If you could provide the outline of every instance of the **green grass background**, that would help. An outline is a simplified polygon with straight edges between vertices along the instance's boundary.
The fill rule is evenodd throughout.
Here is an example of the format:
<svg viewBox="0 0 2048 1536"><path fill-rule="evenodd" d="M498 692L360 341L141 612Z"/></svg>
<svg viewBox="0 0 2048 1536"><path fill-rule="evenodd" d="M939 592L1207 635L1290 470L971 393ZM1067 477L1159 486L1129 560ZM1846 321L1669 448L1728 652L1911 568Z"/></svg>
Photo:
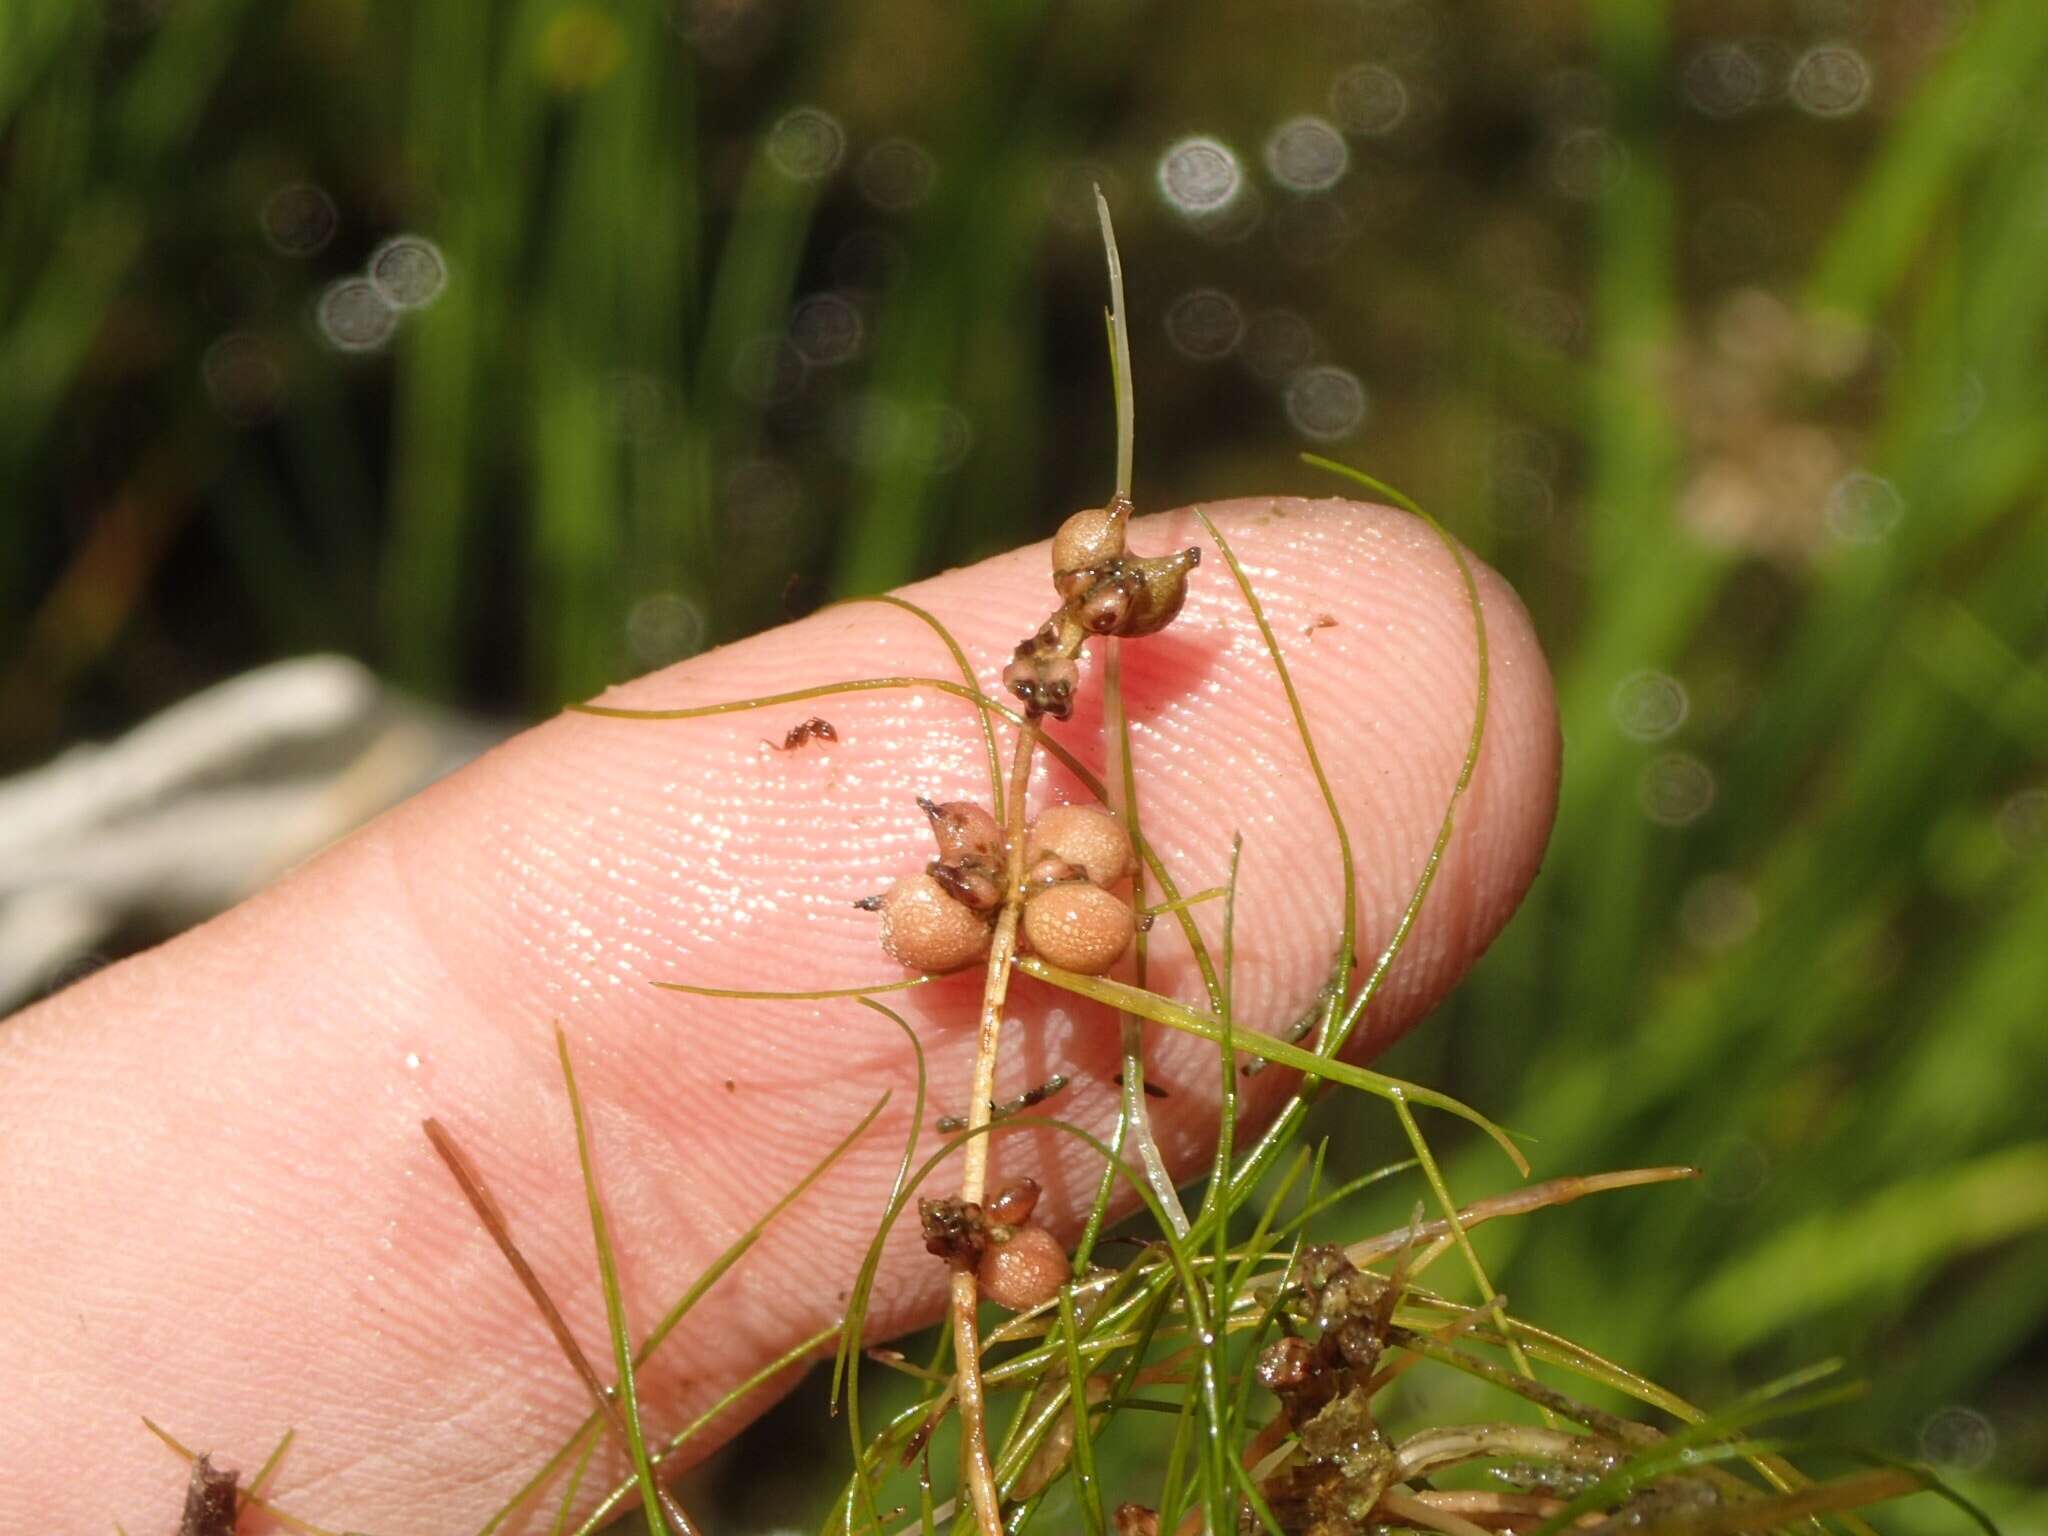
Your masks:
<svg viewBox="0 0 2048 1536"><path fill-rule="evenodd" d="M869 591L1036 536L1105 490L1114 452L1090 180L1112 196L1131 285L1141 503L1331 488L1294 459L1322 447L1407 488L1520 586L1550 647L1562 691L1568 764L1556 842L1527 908L1459 996L1389 1063L1527 1131L1541 1173L1701 1161L1708 1181L1491 1227L1477 1240L1516 1309L1711 1402L1820 1355L1846 1354L1872 1391L1829 1425L1895 1454L1932 1455L2017 1532L2048 1524L2048 616L2048 7L2031 0L1303 0L1264 4L505 0L6 0L0 17L0 764L21 766L264 658L334 646L426 696L520 716L841 593ZM1267 351L1189 358L1166 323L1176 298L1208 287L1364 383L1369 412L1334 444L1300 432ZM447 291L370 356L337 353L310 319L318 293L399 232L431 238L448 263ZM1313 196L1277 184L1263 146L1361 64L1401 82L1407 111L1389 132L1351 132L1346 175ZM1159 195L1161 155L1195 132L1234 147L1259 218L1205 228ZM835 366L787 367L792 306L829 291L862 318L858 354ZM284 255L263 237L268 199L302 182L332 197L338 230L318 255ZM1833 43L1868 67L1868 99L1829 117L1781 89L1814 47ZM794 1516L740 1446L710 1477L735 1522ZM877 206L877 144L920 144L935 174L914 207ZM787 112L827 113L844 146L829 175L789 176ZM1347 1166L1398 1156L1393 1127L1359 1115L1328 1122ZM1923 1499L1883 1518L1888 1530L1955 1529L1953 1513ZM1461 1195L1501 1184L1478 1147L1453 1161ZM1660 740L1637 740L1669 689L1689 707ZM1742 40L1761 80L1756 101L1720 45ZM1353 1225L1405 1218L1392 1196Z"/></svg>

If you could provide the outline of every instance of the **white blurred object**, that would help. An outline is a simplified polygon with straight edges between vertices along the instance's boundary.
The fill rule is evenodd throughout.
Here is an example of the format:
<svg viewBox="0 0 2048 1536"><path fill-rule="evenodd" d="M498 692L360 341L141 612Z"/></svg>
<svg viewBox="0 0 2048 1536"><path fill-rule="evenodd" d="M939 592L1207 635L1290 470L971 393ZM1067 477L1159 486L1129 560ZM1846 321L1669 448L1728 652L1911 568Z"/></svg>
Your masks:
<svg viewBox="0 0 2048 1536"><path fill-rule="evenodd" d="M508 732L425 708L394 693L359 663L339 656L314 656L267 666L183 700L110 744L75 747L44 766L0 783L0 1012L11 1010L93 967L97 947L120 932L174 933L239 901L320 848L474 756Z"/></svg>

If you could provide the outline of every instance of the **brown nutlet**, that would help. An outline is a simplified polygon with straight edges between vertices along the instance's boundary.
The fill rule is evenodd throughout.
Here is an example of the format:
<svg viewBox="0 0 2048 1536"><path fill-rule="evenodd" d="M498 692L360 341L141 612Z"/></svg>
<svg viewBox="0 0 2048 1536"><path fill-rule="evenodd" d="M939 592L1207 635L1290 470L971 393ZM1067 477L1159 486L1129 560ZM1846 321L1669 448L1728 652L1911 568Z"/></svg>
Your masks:
<svg viewBox="0 0 2048 1536"><path fill-rule="evenodd" d="M1097 581L1072 602L1078 619L1089 632L1100 635L1119 634L1128 623L1133 601L1140 583L1136 574L1127 569L1128 562L1117 562L1115 575Z"/></svg>
<svg viewBox="0 0 2048 1536"><path fill-rule="evenodd" d="M955 865L936 860L927 866L926 873L946 890L948 894L972 911L981 914L993 913L1002 903L1006 885L1004 867L979 859L966 859Z"/></svg>
<svg viewBox="0 0 2048 1536"><path fill-rule="evenodd" d="M1026 865L1024 885L1025 899L1050 886L1077 880L1086 880L1086 875L1082 870L1055 855L1048 854L1034 858Z"/></svg>
<svg viewBox="0 0 2048 1536"><path fill-rule="evenodd" d="M988 1198L985 1205L985 1214L988 1220L1006 1226L1017 1226L1027 1221L1035 1208L1041 1192L1040 1187L1034 1179L1023 1177L1004 1186Z"/></svg>
<svg viewBox="0 0 2048 1536"><path fill-rule="evenodd" d="M937 974L959 969L984 958L992 942L992 926L987 917L960 901L928 873L920 873L900 881L879 899L878 908L882 917L881 944L890 956L912 970Z"/></svg>
<svg viewBox="0 0 2048 1536"><path fill-rule="evenodd" d="M1026 867L1035 873L1041 861L1052 857L1077 868L1089 882L1109 888L1130 874L1134 864L1132 842L1120 817L1100 808L1083 804L1052 807L1039 815L1027 834Z"/></svg>
<svg viewBox="0 0 2048 1536"><path fill-rule="evenodd" d="M1129 947L1135 934L1135 919L1130 905L1116 895L1090 883L1076 881L1052 886L1031 896L1025 903L1022 925L1024 938L1033 951L1055 967L1082 974L1099 975L1109 970Z"/></svg>
<svg viewBox="0 0 2048 1536"><path fill-rule="evenodd" d="M990 811L974 802L956 801L938 803L920 795L916 802L929 818L941 859L951 861L972 857L1001 862L1006 851L1003 830Z"/></svg>
<svg viewBox="0 0 2048 1536"><path fill-rule="evenodd" d="M1029 1310L1052 1300L1069 1277L1068 1257L1063 1247L1042 1226L1028 1225L1017 1227L1006 1241L991 1241L985 1247L978 1266L978 1279L982 1295L1013 1311Z"/></svg>

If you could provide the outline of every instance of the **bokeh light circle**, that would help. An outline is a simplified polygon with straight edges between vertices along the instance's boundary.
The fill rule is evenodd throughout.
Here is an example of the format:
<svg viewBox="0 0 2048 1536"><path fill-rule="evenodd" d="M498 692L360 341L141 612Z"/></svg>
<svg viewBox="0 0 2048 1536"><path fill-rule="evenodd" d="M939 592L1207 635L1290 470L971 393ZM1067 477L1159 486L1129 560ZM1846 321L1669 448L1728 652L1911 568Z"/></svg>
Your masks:
<svg viewBox="0 0 2048 1536"><path fill-rule="evenodd" d="M1839 479L1828 493L1823 514L1830 533L1842 543L1861 547L1882 542L1904 518L1904 500L1891 481L1866 471L1853 471Z"/></svg>
<svg viewBox="0 0 2048 1536"><path fill-rule="evenodd" d="M1633 740L1651 742L1667 739L1683 725L1690 712L1690 701L1686 689L1676 678L1657 670L1641 669L1627 675L1618 682L1610 698L1610 716L1623 734Z"/></svg>
<svg viewBox="0 0 2048 1536"><path fill-rule="evenodd" d="M316 303L315 317L321 333L330 345L343 352L362 353L376 350L387 344L397 325L398 313L367 277L354 276L329 284Z"/></svg>
<svg viewBox="0 0 2048 1536"><path fill-rule="evenodd" d="M929 197L937 181L937 163L928 151L906 138L889 138L874 145L861 158L854 175L861 194L876 207L890 212L914 208Z"/></svg>
<svg viewBox="0 0 2048 1536"><path fill-rule="evenodd" d="M1801 109L1818 118L1834 118L1851 114L1864 106L1872 87L1870 65L1861 53L1843 43L1826 43L1806 51L1793 67L1788 89L1793 100Z"/></svg>
<svg viewBox="0 0 2048 1536"><path fill-rule="evenodd" d="M1236 300L1216 288L1199 288L1180 295L1168 308L1165 323L1170 342L1181 355L1200 362L1220 359L1235 350L1244 334L1244 318Z"/></svg>
<svg viewBox="0 0 2048 1536"><path fill-rule="evenodd" d="M1918 1436L1921 1453L1925 1460L1946 1471L1967 1473L1980 1471L1991 1462L1997 1446L1997 1433L1989 1418L1976 1410L1958 1405L1949 1405L1932 1414L1922 1425Z"/></svg>
<svg viewBox="0 0 2048 1536"><path fill-rule="evenodd" d="M1691 825L1705 815L1714 802L1718 788L1712 771L1703 761L1687 752L1662 753L1645 766L1638 780L1638 800L1646 817L1657 825L1676 828Z"/></svg>
<svg viewBox="0 0 2048 1536"><path fill-rule="evenodd" d="M339 228L339 212L331 196L311 182L296 182L277 189L264 203L260 221L265 240L277 253L300 260L318 254L329 245Z"/></svg>
<svg viewBox="0 0 2048 1536"><path fill-rule="evenodd" d="M1409 113L1409 94L1403 79L1388 67L1374 62L1353 67L1339 76L1330 88L1329 103L1332 114L1345 131L1365 137L1382 137L1397 128Z"/></svg>
<svg viewBox="0 0 2048 1536"><path fill-rule="evenodd" d="M817 181L829 176L838 167L846 148L845 130L836 118L818 107L802 106L789 111L772 126L767 137L765 151L772 165L794 181Z"/></svg>
<svg viewBox="0 0 2048 1536"><path fill-rule="evenodd" d="M1364 421L1368 407L1367 393L1355 373L1332 365L1318 365L1299 370L1289 382L1284 397L1289 420L1300 434L1321 442L1334 442L1352 435Z"/></svg>
<svg viewBox="0 0 2048 1536"><path fill-rule="evenodd" d="M398 310L419 309L431 304L444 292L448 277L447 265L437 246L419 235L403 234L384 242L373 252L366 266L366 275L386 302Z"/></svg>
<svg viewBox="0 0 2048 1536"><path fill-rule="evenodd" d="M864 340L865 324L859 309L842 295L827 292L811 295L799 301L792 312L788 338L806 362L817 367L834 367L849 361L859 353Z"/></svg>
<svg viewBox="0 0 2048 1536"><path fill-rule="evenodd" d="M1160 159L1157 174L1158 189L1169 204L1185 215L1200 216L1218 214L1235 202L1243 186L1243 171L1235 154L1219 140L1204 135L1182 139L1168 148Z"/></svg>
<svg viewBox="0 0 2048 1536"><path fill-rule="evenodd" d="M1349 166L1349 146L1335 127L1320 117L1305 115L1288 120L1277 127L1265 142L1264 159L1268 171L1275 181L1292 192L1307 194L1325 191L1341 180Z"/></svg>

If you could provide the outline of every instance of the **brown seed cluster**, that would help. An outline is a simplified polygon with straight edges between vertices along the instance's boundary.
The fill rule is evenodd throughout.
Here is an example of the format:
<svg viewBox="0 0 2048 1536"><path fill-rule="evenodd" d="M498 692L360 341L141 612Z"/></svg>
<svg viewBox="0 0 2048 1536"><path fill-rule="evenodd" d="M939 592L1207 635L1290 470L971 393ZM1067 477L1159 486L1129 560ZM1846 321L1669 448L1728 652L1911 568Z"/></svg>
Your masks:
<svg viewBox="0 0 2048 1536"><path fill-rule="evenodd" d="M1135 638L1157 633L1173 620L1185 602L1187 574L1199 563L1200 551L1193 547L1157 558L1129 555L1124 539L1133 504L1120 494L1105 507L1085 509L1070 516L1056 533L1052 551L1054 586L1062 604L1031 637L1018 645L1002 679L1032 717L1069 718L1079 678L1076 658L1089 635L1111 635Z"/></svg>
<svg viewBox="0 0 2048 1536"><path fill-rule="evenodd" d="M950 1269L976 1271L981 1294L1013 1311L1029 1310L1053 1299L1069 1276L1068 1256L1060 1243L1045 1228L1029 1221L1041 1193L1035 1181L1024 1177L996 1191L983 1206L954 1197L920 1200L920 1218L927 1251L945 1261Z"/></svg>
<svg viewBox="0 0 2048 1536"><path fill-rule="evenodd" d="M1120 819L1094 806L1065 806L1048 809L1026 831L1024 903L1021 933L1026 946L1055 966L1091 975L1106 972L1127 951L1137 927L1129 901L1117 890L1134 869L1132 843ZM892 957L913 970L940 974L972 964L986 956L1008 883L1008 847L1002 831L988 811L970 802L937 803L921 798L938 845L939 857L883 894L857 903L882 914L882 945Z"/></svg>
<svg viewBox="0 0 2048 1536"><path fill-rule="evenodd" d="M1053 584L1061 603L1033 636L1018 645L1002 679L1032 718L1069 718L1079 681L1078 654L1090 635L1140 637L1156 633L1174 619L1185 602L1187 576L1201 558L1196 547L1157 557L1132 556L1125 547L1132 502L1120 494L1105 507L1086 509L1067 518L1052 543ZM1121 885L1135 867L1131 838L1119 819L1094 806L1065 806L1047 810L1026 831L1020 934L1025 947L1061 969L1087 974L1105 973L1130 947L1138 925ZM940 854L919 874L856 904L882 914L882 947L909 969L936 974L963 968L988 956L997 915L1009 894L1009 853L1004 830L986 809L965 801L940 804L922 798Z"/></svg>

